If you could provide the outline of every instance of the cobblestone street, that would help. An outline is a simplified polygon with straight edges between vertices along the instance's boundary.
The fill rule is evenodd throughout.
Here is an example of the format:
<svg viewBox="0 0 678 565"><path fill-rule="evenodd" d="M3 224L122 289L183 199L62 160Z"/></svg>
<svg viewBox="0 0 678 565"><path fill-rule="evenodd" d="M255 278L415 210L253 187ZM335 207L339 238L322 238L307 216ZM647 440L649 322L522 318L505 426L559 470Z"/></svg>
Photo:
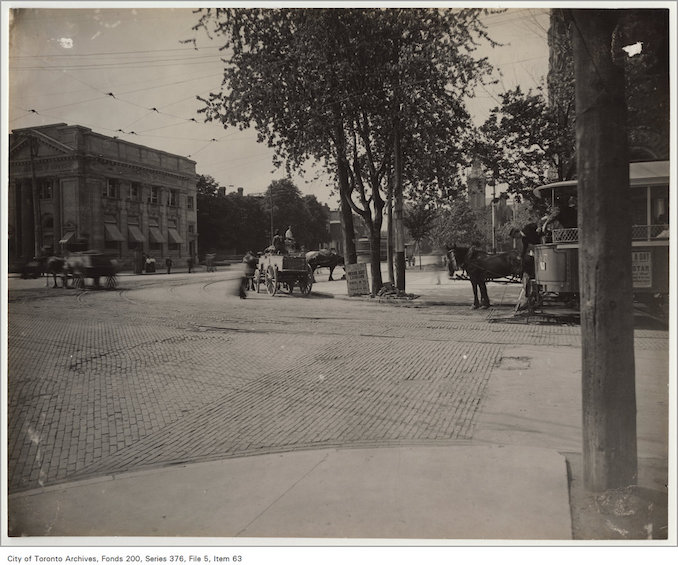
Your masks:
<svg viewBox="0 0 678 565"><path fill-rule="evenodd" d="M11 493L68 480L190 461L202 461L252 454L334 446L354 446L471 441L488 382L508 349L522 345L580 347L578 326L489 324L487 311L469 311L467 303L415 307L415 301L408 308L361 299L331 298L331 291L346 281L318 282L311 297L249 293L247 301L238 299L227 271L163 277L122 277L117 291L82 291L44 288L44 281L10 280L8 335L9 488ZM636 330L636 342L639 350L668 350L666 331Z"/></svg>

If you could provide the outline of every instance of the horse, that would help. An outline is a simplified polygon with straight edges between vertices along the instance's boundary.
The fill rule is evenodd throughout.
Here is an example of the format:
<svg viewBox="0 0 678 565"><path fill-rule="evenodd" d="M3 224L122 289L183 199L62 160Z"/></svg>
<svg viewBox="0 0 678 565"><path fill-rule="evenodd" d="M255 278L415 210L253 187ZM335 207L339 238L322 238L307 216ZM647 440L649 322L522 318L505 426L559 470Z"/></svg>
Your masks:
<svg viewBox="0 0 678 565"><path fill-rule="evenodd" d="M52 256L47 258L45 266L46 286L49 286L49 279L50 275L53 277L54 283L53 289L58 287L57 276L62 277L62 287L67 289L68 274L65 269L66 265L66 258L56 256Z"/></svg>
<svg viewBox="0 0 678 565"><path fill-rule="evenodd" d="M332 275L336 266L340 265L344 265L344 257L333 251L323 249L318 251L310 251L306 253L306 260L311 268L313 275L317 268L324 267L328 267L330 270L328 281L334 280Z"/></svg>
<svg viewBox="0 0 678 565"><path fill-rule="evenodd" d="M508 276L520 276L522 269L522 263L519 253L515 251L491 254L478 250L454 245L447 248L448 258L454 269L463 268L467 273L472 285L474 297L473 309L481 308L489 308L490 304L485 281ZM480 289L481 301L478 300L478 289Z"/></svg>
<svg viewBox="0 0 678 565"><path fill-rule="evenodd" d="M74 287L79 288L85 288L85 278L91 278L95 288L100 288L100 278L105 276L106 282L106 288L111 289L117 287L117 273L119 270L119 262L95 250L83 252L77 252L70 255L65 259L64 273L70 275L73 280Z"/></svg>

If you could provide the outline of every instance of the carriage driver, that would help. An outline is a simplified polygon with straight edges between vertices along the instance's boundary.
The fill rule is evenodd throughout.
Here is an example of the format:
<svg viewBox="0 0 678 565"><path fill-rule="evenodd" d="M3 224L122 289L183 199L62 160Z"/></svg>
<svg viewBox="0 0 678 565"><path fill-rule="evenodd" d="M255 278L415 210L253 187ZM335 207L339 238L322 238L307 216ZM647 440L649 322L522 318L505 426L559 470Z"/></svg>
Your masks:
<svg viewBox="0 0 678 565"><path fill-rule="evenodd" d="M296 243L293 236L292 229L291 225L289 225L287 230L285 234L285 245L288 251L294 251L296 247Z"/></svg>
<svg viewBox="0 0 678 565"><path fill-rule="evenodd" d="M276 230L272 242L272 247L274 248L274 252L278 254L285 254L286 252L285 244L283 238L280 234L280 230Z"/></svg>

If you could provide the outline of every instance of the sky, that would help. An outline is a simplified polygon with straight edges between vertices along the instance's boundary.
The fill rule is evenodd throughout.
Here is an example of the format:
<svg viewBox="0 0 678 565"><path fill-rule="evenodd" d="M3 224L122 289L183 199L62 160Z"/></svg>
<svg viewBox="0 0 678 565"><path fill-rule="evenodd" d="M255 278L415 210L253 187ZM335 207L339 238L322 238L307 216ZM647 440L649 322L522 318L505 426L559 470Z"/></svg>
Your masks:
<svg viewBox="0 0 678 565"><path fill-rule="evenodd" d="M159 3L157 8L135 2L114 3L82 2L73 3L77 8L64 8L64 2L31 7L31 2L17 2L13 5L22 9L7 12L10 28L8 49L4 46L9 77L8 108L4 114L7 130L57 123L79 124L96 132L194 159L198 173L211 176L230 191L242 186L245 194L262 193L272 181L287 176L284 170L276 170L272 163L272 150L257 141L254 130L224 129L221 124L205 123L198 111L202 104L195 98L220 89L223 65L220 59L219 42L191 29L199 17L192 11L201 4L182 3L178 9ZM543 82L548 69L548 9L536 3L524 4L527 8L511 8L504 13L488 15L485 20L490 36L503 45L493 49L483 47L478 53L488 56L497 69L498 84L482 87L468 104L476 124L480 125L499 102L499 93L519 85L527 90ZM313 166L306 175L292 177L302 194L314 194L320 202L336 207L338 200L327 186L327 177L313 172ZM179 41L196 37L196 47Z"/></svg>

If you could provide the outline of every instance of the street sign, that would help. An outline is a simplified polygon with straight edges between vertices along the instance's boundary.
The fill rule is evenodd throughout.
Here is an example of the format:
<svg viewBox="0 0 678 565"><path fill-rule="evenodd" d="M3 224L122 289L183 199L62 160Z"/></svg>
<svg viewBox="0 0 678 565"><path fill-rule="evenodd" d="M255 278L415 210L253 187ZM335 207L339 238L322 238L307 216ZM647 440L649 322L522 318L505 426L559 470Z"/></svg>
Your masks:
<svg viewBox="0 0 678 565"><path fill-rule="evenodd" d="M359 263L357 264L353 264L345 265L344 271L345 269L348 291L348 295L351 296L370 294L369 282L367 270L367 265L364 263Z"/></svg>
<svg viewBox="0 0 678 565"><path fill-rule="evenodd" d="M652 288L652 262L651 253L648 251L634 251L632 254L632 265L633 287L636 288Z"/></svg>

